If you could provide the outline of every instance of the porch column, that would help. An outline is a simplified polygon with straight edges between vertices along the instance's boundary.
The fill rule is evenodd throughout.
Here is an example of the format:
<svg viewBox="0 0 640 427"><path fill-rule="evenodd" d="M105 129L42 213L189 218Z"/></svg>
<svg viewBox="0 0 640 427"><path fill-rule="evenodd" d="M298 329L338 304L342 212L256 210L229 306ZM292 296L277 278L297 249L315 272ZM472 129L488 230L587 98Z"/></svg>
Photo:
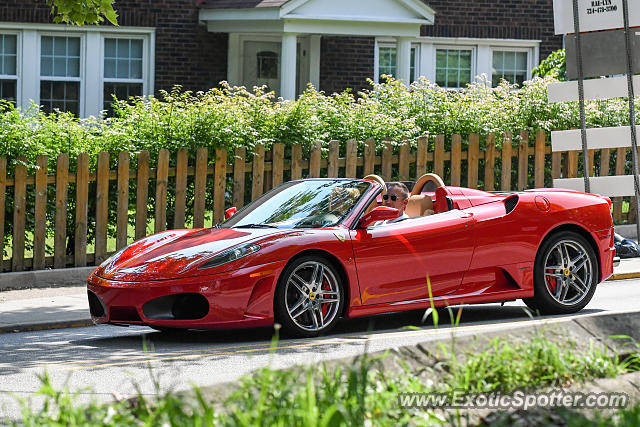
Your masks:
<svg viewBox="0 0 640 427"><path fill-rule="evenodd" d="M284 33L282 37L281 70L281 96L285 99L292 100L296 98L296 87L297 45L297 35L294 33Z"/></svg>
<svg viewBox="0 0 640 427"><path fill-rule="evenodd" d="M411 84L410 77L410 70L411 48L411 42L412 38L408 37L397 37L396 52L396 71L395 76L398 80L402 80L407 85Z"/></svg>

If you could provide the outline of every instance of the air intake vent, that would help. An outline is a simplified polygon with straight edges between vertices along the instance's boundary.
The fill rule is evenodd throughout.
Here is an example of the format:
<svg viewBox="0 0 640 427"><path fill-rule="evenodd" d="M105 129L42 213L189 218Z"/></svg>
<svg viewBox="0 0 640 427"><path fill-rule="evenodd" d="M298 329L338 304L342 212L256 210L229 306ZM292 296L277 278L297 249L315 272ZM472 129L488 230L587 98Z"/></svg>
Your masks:
<svg viewBox="0 0 640 427"><path fill-rule="evenodd" d="M519 199L517 195L513 195L504 200L505 207L506 211L506 214L508 214L515 209Z"/></svg>
<svg viewBox="0 0 640 427"><path fill-rule="evenodd" d="M104 307L100 299L96 294L89 290L88 291L88 299L89 303L90 313L93 317L99 317L97 318L105 317L105 312Z"/></svg>
<svg viewBox="0 0 640 427"><path fill-rule="evenodd" d="M205 317L209 311L209 304L207 300L203 295L195 293L183 293L160 297L147 302L143 307L144 316L150 319L159 320L193 320Z"/></svg>
<svg viewBox="0 0 640 427"><path fill-rule="evenodd" d="M109 321L113 322L124 321L130 322L131 321L136 322L140 322L141 320L135 307L129 306L112 306L110 309L110 316Z"/></svg>

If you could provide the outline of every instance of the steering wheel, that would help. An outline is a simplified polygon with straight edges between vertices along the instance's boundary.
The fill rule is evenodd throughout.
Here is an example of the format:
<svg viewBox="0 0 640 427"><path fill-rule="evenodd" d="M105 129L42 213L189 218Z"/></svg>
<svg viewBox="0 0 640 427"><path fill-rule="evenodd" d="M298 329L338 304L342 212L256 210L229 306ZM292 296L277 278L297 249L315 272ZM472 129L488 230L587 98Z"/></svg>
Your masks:
<svg viewBox="0 0 640 427"><path fill-rule="evenodd" d="M340 216L333 212L324 213L315 215L308 217L294 225L294 228L304 228L309 226L314 227L323 227L336 222L339 220Z"/></svg>
<svg viewBox="0 0 640 427"><path fill-rule="evenodd" d="M410 195L420 195L424 189L425 192L431 192L435 193L436 189L440 187L444 187L445 185L441 177L436 174L432 173L426 173L419 178L413 187Z"/></svg>

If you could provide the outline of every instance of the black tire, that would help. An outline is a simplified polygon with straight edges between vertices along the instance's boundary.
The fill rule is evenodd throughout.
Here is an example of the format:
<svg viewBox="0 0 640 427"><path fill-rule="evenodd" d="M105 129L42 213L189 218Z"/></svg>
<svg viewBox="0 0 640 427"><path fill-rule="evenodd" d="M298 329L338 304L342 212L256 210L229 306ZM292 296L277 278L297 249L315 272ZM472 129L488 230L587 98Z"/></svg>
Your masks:
<svg viewBox="0 0 640 427"><path fill-rule="evenodd" d="M334 327L343 310L345 296L343 280L333 263L324 257L315 255L301 256L289 264L283 271L277 284L274 299L274 311L276 323L280 323L285 333L300 337L314 337L328 332ZM319 273L321 280L316 279Z"/></svg>
<svg viewBox="0 0 640 427"><path fill-rule="evenodd" d="M522 299L527 306L533 310L542 314L565 314L574 313L585 307L592 298L599 280L598 260L593 249L587 240L579 234L569 231L564 231L553 235L543 242L537 253L534 268L534 297Z"/></svg>

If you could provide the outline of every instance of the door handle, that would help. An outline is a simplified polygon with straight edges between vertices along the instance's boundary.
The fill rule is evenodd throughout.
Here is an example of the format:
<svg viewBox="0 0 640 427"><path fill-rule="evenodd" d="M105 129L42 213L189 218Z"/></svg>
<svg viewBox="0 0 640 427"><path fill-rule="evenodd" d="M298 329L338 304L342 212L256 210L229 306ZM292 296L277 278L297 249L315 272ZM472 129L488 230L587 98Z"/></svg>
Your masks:
<svg viewBox="0 0 640 427"><path fill-rule="evenodd" d="M468 212L464 212L461 214L461 218L468 218L473 217L473 213Z"/></svg>

